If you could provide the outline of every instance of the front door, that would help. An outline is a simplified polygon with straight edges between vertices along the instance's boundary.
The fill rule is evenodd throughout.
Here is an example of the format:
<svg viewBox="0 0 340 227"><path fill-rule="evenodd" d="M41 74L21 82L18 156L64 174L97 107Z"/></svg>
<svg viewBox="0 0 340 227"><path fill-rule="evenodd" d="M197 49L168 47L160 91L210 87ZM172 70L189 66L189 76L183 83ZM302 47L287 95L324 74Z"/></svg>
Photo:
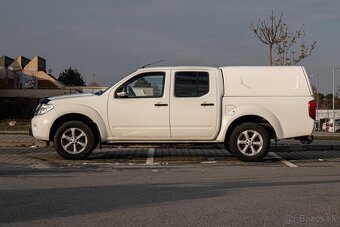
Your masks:
<svg viewBox="0 0 340 227"><path fill-rule="evenodd" d="M173 139L184 140L212 140L216 135L218 116L217 110L219 106L217 94L217 90L216 71L212 70L186 71L172 70L170 109L170 121L171 135Z"/></svg>
<svg viewBox="0 0 340 227"><path fill-rule="evenodd" d="M111 92L108 105L108 117L111 131L115 140L147 140L168 139L170 138L169 115L169 96L170 70L163 70L163 71L139 73L127 81Z"/></svg>

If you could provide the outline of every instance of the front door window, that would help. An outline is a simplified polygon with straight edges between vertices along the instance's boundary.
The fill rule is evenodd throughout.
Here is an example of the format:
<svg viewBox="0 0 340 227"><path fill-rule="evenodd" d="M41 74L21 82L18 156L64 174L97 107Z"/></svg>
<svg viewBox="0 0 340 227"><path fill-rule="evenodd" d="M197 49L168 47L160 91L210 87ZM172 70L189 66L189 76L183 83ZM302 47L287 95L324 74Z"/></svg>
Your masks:
<svg viewBox="0 0 340 227"><path fill-rule="evenodd" d="M125 98L155 98L162 97L164 92L164 88L165 74L164 72L151 72L147 73L144 73L137 76L128 81L123 85L119 88L117 93L124 91L126 92Z"/></svg>

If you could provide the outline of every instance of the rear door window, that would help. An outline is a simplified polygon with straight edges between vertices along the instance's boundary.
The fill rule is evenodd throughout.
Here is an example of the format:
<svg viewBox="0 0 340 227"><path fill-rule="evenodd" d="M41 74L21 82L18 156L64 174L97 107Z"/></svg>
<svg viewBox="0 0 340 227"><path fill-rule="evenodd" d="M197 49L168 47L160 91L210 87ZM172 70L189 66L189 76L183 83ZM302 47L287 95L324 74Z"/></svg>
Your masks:
<svg viewBox="0 0 340 227"><path fill-rule="evenodd" d="M175 97L200 97L208 93L209 91L209 76L208 72L200 72L187 71L183 72L176 72L175 75Z"/></svg>

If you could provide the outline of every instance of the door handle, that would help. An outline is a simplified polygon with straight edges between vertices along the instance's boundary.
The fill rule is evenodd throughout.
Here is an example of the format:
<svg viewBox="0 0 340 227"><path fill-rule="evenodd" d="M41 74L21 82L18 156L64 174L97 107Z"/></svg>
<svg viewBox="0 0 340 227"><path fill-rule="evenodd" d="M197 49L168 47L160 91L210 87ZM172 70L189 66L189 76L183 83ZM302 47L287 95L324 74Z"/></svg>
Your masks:
<svg viewBox="0 0 340 227"><path fill-rule="evenodd" d="M202 106L214 106L214 103L209 103L205 102L200 105Z"/></svg>
<svg viewBox="0 0 340 227"><path fill-rule="evenodd" d="M157 106L168 106L168 104L160 103L157 103L153 105Z"/></svg>

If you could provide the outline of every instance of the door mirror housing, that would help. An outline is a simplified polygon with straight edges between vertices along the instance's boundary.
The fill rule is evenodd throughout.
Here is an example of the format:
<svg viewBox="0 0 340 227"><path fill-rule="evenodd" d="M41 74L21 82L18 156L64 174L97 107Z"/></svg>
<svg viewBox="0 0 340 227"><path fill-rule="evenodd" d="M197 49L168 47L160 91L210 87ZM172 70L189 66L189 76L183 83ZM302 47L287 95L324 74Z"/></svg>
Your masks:
<svg viewBox="0 0 340 227"><path fill-rule="evenodd" d="M117 95L118 98L124 98L128 97L128 95L126 91L120 91L122 92L118 92Z"/></svg>
<svg viewBox="0 0 340 227"><path fill-rule="evenodd" d="M118 98L124 98L128 97L128 95L127 90L125 86L121 86L123 87L118 88L116 95Z"/></svg>

